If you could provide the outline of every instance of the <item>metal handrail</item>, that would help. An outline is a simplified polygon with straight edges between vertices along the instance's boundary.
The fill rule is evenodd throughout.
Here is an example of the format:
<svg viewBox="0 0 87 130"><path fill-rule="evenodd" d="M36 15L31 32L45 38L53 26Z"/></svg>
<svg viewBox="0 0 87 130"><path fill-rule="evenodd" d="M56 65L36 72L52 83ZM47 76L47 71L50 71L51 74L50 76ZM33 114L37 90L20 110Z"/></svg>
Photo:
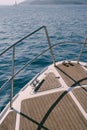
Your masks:
<svg viewBox="0 0 87 130"><path fill-rule="evenodd" d="M44 29L47 37L48 42L50 43L50 38L49 40L48 32L46 26L41 26L41 27L31 33L30 33L16 42L5 50L1 53L0 54L1 57L4 53L5 55L5 51L6 52L10 49L17 45L19 43L31 36L42 29Z"/></svg>
<svg viewBox="0 0 87 130"><path fill-rule="evenodd" d="M3 89L1 88L7 85L11 80L12 82L11 91L10 98L11 96L10 101L10 107L12 107L12 100L13 96L14 82L14 77L22 71L29 63L25 64L25 66L19 70L15 75L14 72L14 66L15 52L15 46L19 43L26 39L27 38L31 36L42 29L46 30L45 31L46 36L50 50L50 52L54 65L55 63L54 55L52 50L50 41L48 33L46 26L43 26L39 28L31 33L30 33L21 39L19 40L11 46L9 47L0 54L0 56L1 56L11 49L12 48L13 48L12 61L12 75L10 79L5 82L3 86L0 88ZM36 59L36 58L35 57L35 59Z"/></svg>
<svg viewBox="0 0 87 130"><path fill-rule="evenodd" d="M7 84L14 78L25 68L30 65L37 59L49 50L50 50L51 47L52 48L58 45L63 44L73 44L73 42L59 42L61 43L56 43L50 47L49 49L49 47L45 50L39 54L33 59L29 61L20 69L13 75L15 76L13 76L6 81L2 86L0 89L0 91L5 87L6 87ZM74 42L74 44L82 44L82 42Z"/></svg>
<svg viewBox="0 0 87 130"><path fill-rule="evenodd" d="M27 38L34 34L40 30L47 27L43 26L39 28L31 33L30 33L16 42L5 50L0 54L1 57L4 53L5 55L5 51L6 52L10 49L17 45L17 44L21 42Z"/></svg>
<svg viewBox="0 0 87 130"><path fill-rule="evenodd" d="M79 62L81 57L84 49L86 45L87 41L87 35L85 39L85 40L81 49L80 52L77 62L78 64Z"/></svg>

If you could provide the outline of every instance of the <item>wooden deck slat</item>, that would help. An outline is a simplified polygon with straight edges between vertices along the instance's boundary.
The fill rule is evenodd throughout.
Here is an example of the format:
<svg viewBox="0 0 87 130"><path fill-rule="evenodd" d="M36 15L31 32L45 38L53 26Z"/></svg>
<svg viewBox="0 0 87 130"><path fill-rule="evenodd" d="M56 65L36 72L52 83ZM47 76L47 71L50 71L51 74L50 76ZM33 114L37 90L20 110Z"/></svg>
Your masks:
<svg viewBox="0 0 87 130"><path fill-rule="evenodd" d="M87 89L85 89L86 87L85 88L81 88L75 89L74 88L73 93L76 97L86 112L87 114Z"/></svg>
<svg viewBox="0 0 87 130"><path fill-rule="evenodd" d="M0 126L0 130L15 130L16 117L16 113L12 111L13 112L10 112Z"/></svg>
<svg viewBox="0 0 87 130"><path fill-rule="evenodd" d="M36 92L38 90L39 91L43 91L52 89L61 87L61 85L58 79L54 74L55 73L50 72L45 78L42 83L41 85L40 83L40 86L36 88Z"/></svg>
<svg viewBox="0 0 87 130"><path fill-rule="evenodd" d="M27 115L27 119L26 116L21 116L20 125L20 130L37 130L38 127L39 126L28 119L30 118L34 120L39 123L42 122L44 122L41 124L47 128L47 129L52 130L86 130L87 128L87 123L86 119L85 119L72 99L68 93L66 96L66 92L61 92L63 93L57 92L55 93L46 95L30 99L24 100L22 103L21 112L25 114L23 115ZM42 127L41 130L44 130Z"/></svg>
<svg viewBox="0 0 87 130"><path fill-rule="evenodd" d="M86 71L82 68L80 64L77 64L73 63L72 65L68 64L68 66L66 66L62 64L57 65L57 67L56 67L58 71L68 86L84 85L87 85L87 71Z"/></svg>

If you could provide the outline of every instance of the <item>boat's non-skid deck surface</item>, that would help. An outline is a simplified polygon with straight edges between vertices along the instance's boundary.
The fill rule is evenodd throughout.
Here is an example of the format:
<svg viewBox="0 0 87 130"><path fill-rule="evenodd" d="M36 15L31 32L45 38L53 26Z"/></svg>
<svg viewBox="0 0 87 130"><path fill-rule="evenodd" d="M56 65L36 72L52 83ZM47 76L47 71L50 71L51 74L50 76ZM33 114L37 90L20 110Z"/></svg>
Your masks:
<svg viewBox="0 0 87 130"><path fill-rule="evenodd" d="M58 79L59 78L55 76L53 72L51 72L47 74L45 78L46 79L43 79L41 83L39 85L35 90L36 92L38 89L39 93L40 91L44 91L52 89L61 87L61 85Z"/></svg>
<svg viewBox="0 0 87 130"><path fill-rule="evenodd" d="M81 113L73 100L70 95L66 92L55 92L57 93L49 94L42 96L30 99L25 100L22 102L21 113L25 114L22 117L21 115L20 126L20 130L44 130L43 126L44 127L48 130L81 130L86 130L87 128L87 120L83 117L82 113Z"/></svg>
<svg viewBox="0 0 87 130"><path fill-rule="evenodd" d="M62 64L57 65L55 68L57 70L56 72L61 75L60 78L64 79L65 83L68 85L66 88L59 80L55 75L53 72L46 73L46 76L39 85L36 89L36 96L29 99L26 99L21 102L21 113L19 110L20 117L20 121L19 130L64 130L86 130L87 128L87 121L83 114L79 109L77 105L73 99L69 92L65 91L65 89L69 90L69 86L71 87L72 86L73 88L72 93L76 98L77 100L81 105L85 112L86 114L87 112L87 72L85 69L84 70L80 64L74 64L76 63L70 64L70 63L66 65ZM11 111L4 120L0 126L0 130L15 130L16 118L16 110L15 112ZM39 96L39 94L43 93L42 91L44 91L44 95L40 96L42 95ZM55 91L57 90L57 92L49 91L54 89ZM59 88L63 85L62 89ZM47 89L47 91L46 95L45 92ZM77 85L79 87L74 87ZM58 91L60 89L61 92ZM85 86L80 86L83 85Z"/></svg>
<svg viewBox="0 0 87 130"><path fill-rule="evenodd" d="M13 112L10 112L0 126L0 130L15 130L16 117L16 113L12 111Z"/></svg>
<svg viewBox="0 0 87 130"><path fill-rule="evenodd" d="M69 64L58 64L56 67L56 68L62 77L66 84L70 87L71 86L72 87L78 85L87 85L87 71L85 71L85 68L84 70L80 64L71 63L67 63Z"/></svg>
<svg viewBox="0 0 87 130"><path fill-rule="evenodd" d="M77 99L80 103L84 109L87 114L87 88L85 87L81 88L78 88L73 90L73 94L75 95Z"/></svg>

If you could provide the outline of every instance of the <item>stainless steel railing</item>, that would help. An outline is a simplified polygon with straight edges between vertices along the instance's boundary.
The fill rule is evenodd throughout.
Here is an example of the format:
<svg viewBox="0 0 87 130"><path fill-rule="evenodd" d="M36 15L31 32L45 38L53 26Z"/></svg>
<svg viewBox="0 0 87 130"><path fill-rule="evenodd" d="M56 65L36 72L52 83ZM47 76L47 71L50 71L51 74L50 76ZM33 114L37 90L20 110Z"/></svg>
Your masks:
<svg viewBox="0 0 87 130"><path fill-rule="evenodd" d="M11 81L12 83L11 87L11 91L10 98L11 96L10 101L10 107L12 107L12 101L13 95L14 91L13 93L14 85L14 80L15 76L19 74L27 65L32 63L37 57L30 61L25 64L19 71L14 74L14 67L15 53L15 47L16 45L24 40L34 34L42 29L44 29L48 43L50 51L51 56L54 64L55 64L55 62L54 55L52 50L50 41L48 33L46 26L43 26L41 27L29 34L24 37L15 43L11 46L9 47L4 51L0 54L0 56L1 56L11 49L12 48L13 48L12 55L12 74L11 78L6 81L2 86L0 89L0 90L4 87Z"/></svg>
<svg viewBox="0 0 87 130"><path fill-rule="evenodd" d="M77 60L77 63L79 63L80 59L82 56L82 54L87 42L87 35L85 39L85 40L81 49L79 56Z"/></svg>

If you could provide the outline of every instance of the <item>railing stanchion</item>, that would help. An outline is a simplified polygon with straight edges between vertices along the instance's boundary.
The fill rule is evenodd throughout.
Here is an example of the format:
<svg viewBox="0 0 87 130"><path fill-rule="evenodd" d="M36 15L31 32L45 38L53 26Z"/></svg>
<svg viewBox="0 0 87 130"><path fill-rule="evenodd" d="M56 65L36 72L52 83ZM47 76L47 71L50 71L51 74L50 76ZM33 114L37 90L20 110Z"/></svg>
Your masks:
<svg viewBox="0 0 87 130"><path fill-rule="evenodd" d="M86 45L87 41L87 35L86 37L82 47L78 58L77 63L79 63L81 57L84 49Z"/></svg>
<svg viewBox="0 0 87 130"><path fill-rule="evenodd" d="M10 108L12 108L12 102L14 91L14 65L15 53L15 46L13 46L13 50L12 59L12 79L11 90L10 103Z"/></svg>
<svg viewBox="0 0 87 130"><path fill-rule="evenodd" d="M52 48L51 49L51 44L50 40L46 26L44 26L47 39L49 46L50 51L53 62L54 66L57 65L55 63L55 59Z"/></svg>

